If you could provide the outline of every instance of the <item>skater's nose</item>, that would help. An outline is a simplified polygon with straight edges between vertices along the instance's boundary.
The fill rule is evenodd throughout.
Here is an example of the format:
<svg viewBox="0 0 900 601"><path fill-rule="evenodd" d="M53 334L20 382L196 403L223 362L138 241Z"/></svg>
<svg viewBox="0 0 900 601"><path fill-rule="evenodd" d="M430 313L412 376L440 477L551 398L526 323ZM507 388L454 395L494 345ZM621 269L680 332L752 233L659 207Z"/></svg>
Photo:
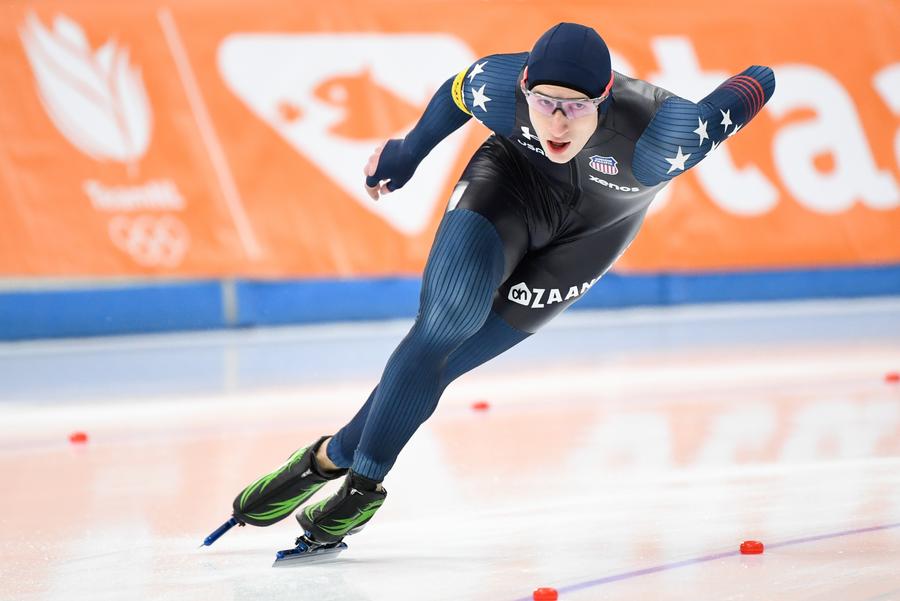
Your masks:
<svg viewBox="0 0 900 601"><path fill-rule="evenodd" d="M569 121L561 109L557 109L550 118L550 131L553 136L558 137L562 137L568 130Z"/></svg>

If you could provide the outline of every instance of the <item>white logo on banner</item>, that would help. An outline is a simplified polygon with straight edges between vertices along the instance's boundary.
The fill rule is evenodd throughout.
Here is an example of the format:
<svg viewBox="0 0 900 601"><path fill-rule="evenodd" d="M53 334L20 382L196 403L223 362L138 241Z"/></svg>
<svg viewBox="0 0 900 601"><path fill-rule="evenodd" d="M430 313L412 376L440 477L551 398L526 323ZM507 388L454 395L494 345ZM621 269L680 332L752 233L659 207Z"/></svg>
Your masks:
<svg viewBox="0 0 900 601"><path fill-rule="evenodd" d="M151 113L140 71L130 65L128 51L110 40L92 53L82 28L75 22L62 15L55 16L52 31L48 30L33 13L29 13L19 32L37 82L40 96L48 114L61 133L80 150L97 160L111 160L128 163L138 160L147 150L151 133Z"/></svg>
<svg viewBox="0 0 900 601"><path fill-rule="evenodd" d="M83 182L83 190L91 201L96 211L110 211L163 210L180 211L185 209L185 201L173 181L165 179L161 180L153 180L141 185L133 186L106 186L95 180L90 179Z"/></svg>
<svg viewBox="0 0 900 601"><path fill-rule="evenodd" d="M97 161L114 161L128 164L129 173L136 172L136 163L147 152L152 132L152 113L139 69L130 64L128 50L111 39L93 52L82 28L75 22L61 14L54 17L52 30L46 29L34 13L29 13L20 29L20 36L35 77L40 98L50 118L62 135L79 150ZM186 226L173 215L127 217L120 215L109 220L108 231L112 242L142 266L173 268L180 264L190 245L190 239ZM185 209L185 200L172 179L158 179L136 185L107 185L92 179L83 181L82 188L95 210L105 212L131 212L149 209L179 211Z"/></svg>
<svg viewBox="0 0 900 601"><path fill-rule="evenodd" d="M109 234L114 244L127 253L139 264L148 267L158 267L173 268L180 264L190 245L190 237L187 228L178 218L171 215L140 215L135 217L117 216L109 221Z"/></svg>
<svg viewBox="0 0 900 601"><path fill-rule="evenodd" d="M414 177L401 189L376 204L365 192L362 169L373 149L387 138L401 138L413 127L436 89L450 76L471 63L475 57L469 48L458 39L444 35L395 34L238 34L227 37L220 46L218 57L219 69L228 86L256 114L362 206L404 234L417 234L428 225L447 183L464 139L460 131L450 136L430 153L418 168Z"/></svg>

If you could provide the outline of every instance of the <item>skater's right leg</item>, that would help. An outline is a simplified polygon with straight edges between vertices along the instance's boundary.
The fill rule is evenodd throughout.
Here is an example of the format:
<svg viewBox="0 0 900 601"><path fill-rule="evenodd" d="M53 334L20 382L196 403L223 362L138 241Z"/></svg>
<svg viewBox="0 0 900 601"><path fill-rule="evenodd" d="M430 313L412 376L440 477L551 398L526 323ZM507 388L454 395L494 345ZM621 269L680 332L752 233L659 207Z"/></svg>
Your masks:
<svg viewBox="0 0 900 601"><path fill-rule="evenodd" d="M316 543L335 542L359 529L373 516L387 495L379 484L409 438L434 409L443 390L450 355L481 329L488 320L494 292L503 275L504 251L502 241L492 224L480 214L466 210L456 210L448 213L440 226L424 273L419 313L413 327L390 357L372 401L351 469L341 490L322 502L309 506L297 515L307 539Z"/></svg>
<svg viewBox="0 0 900 601"><path fill-rule="evenodd" d="M367 401L352 420L333 437L323 437L308 447L298 450L282 465L247 486L233 501L234 516L242 522L258 526L267 526L281 520L313 495L329 480L344 476L352 462L353 454L358 444L375 393L374 389ZM450 355L441 380L441 391L455 379L519 343L530 335L509 325L495 313L491 312L483 326Z"/></svg>
<svg viewBox="0 0 900 601"><path fill-rule="evenodd" d="M481 329L468 339L450 355L441 382L442 389L459 377L515 346L531 334L512 327L492 311ZM377 388L369 396L367 400L351 421L338 431L333 438L328 439L319 449L317 458L320 464L329 469L349 468L352 463L354 453L357 447L376 392Z"/></svg>
<svg viewBox="0 0 900 601"><path fill-rule="evenodd" d="M459 375L511 347L526 337L527 333L512 327L492 313L491 306L497 285L508 276L529 249L528 225L521 211L526 191L517 179L521 172L497 143L486 143L474 156L458 185L436 236L424 274L420 311L414 327L389 360L384 377L357 416L334 438L315 448L316 463L324 470L349 467L363 438L362 430L371 429L370 441L378 440L378 469L385 473L399 451L420 423L430 415L446 385ZM348 490L353 501L357 496L353 491L366 491L368 481L378 482L384 475L363 469L361 474L349 473L348 482L358 482ZM330 500L313 506L323 513L341 514L342 508L331 507Z"/></svg>
<svg viewBox="0 0 900 601"><path fill-rule="evenodd" d="M446 221L459 217L458 213L475 213L488 222L502 244L502 275L499 280L506 280L529 249L530 241L529 227L522 208L528 201L524 198L532 192L533 187L523 186L520 178L522 171L503 146L489 139L473 157L457 185L439 230L423 278L423 300L427 290L427 274L439 270L445 274L444 287L437 287L429 292L430 296L447 295L446 286L458 284L460 278L457 274L466 271L455 267L449 270L454 276L447 279L448 269L431 263L447 263L444 253L434 253L439 244L442 230L453 230L454 228L445 228ZM436 385L436 395L424 416L429 416L434 409L437 399L449 383L464 373L504 352L531 334L508 324L493 310L488 310L487 317L477 330L454 345L434 383ZM347 424L327 444L320 454L320 459L327 459L331 466L350 468L383 381L374 389L365 403L350 422ZM417 326L424 316L422 309L417 317ZM454 294L469 296L464 289ZM473 254L474 247L469 243L469 254ZM491 291L491 298L496 302L494 291ZM449 231L442 232L445 239ZM422 371L415 377L422 378ZM478 220L470 220L474 225Z"/></svg>

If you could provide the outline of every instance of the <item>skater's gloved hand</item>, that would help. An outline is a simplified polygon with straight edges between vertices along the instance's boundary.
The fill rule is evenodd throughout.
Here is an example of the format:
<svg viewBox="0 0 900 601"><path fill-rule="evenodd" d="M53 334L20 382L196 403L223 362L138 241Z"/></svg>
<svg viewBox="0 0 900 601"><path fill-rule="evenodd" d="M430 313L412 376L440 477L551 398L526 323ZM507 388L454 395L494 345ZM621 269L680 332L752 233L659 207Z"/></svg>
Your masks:
<svg viewBox="0 0 900 601"><path fill-rule="evenodd" d="M402 187L412 176L417 166L417 161L405 152L403 146L403 140L391 139L377 148L370 157L364 169L366 177L366 191L373 200L379 200L380 195L386 194Z"/></svg>

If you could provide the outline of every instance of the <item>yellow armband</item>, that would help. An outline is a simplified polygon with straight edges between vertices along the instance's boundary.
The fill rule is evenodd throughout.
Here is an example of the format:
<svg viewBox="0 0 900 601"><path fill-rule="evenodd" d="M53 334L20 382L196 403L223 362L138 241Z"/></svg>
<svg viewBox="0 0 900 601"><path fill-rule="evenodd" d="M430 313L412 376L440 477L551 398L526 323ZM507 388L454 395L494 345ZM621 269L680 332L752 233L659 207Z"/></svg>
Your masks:
<svg viewBox="0 0 900 601"><path fill-rule="evenodd" d="M463 93L463 88L465 76L467 69L465 69L458 73L453 82L451 90L451 95L454 102L459 109L471 116L472 114L467 108L464 102Z"/></svg>

